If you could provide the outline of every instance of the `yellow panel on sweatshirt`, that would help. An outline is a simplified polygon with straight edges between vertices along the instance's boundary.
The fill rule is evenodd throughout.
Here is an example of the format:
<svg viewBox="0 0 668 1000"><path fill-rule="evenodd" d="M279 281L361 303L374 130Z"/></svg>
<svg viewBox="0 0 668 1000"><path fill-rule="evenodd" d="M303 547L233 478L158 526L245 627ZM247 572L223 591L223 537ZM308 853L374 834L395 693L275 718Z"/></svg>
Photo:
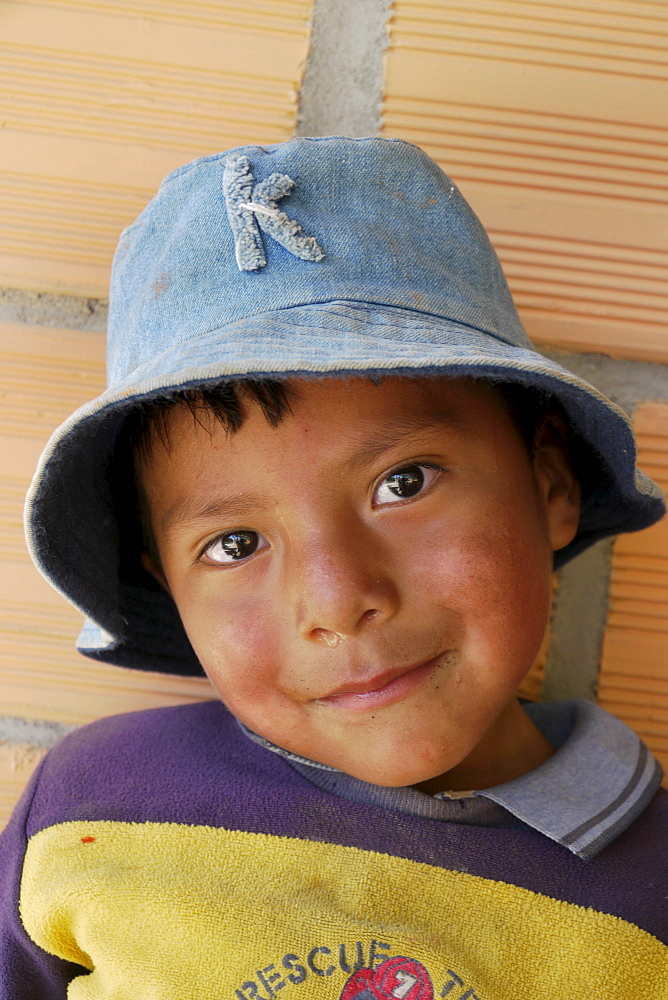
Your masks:
<svg viewBox="0 0 668 1000"><path fill-rule="evenodd" d="M637 731L661 761L668 775L668 519L640 533L619 536L614 545L608 623L604 643L599 685L599 702ZM634 416L634 425L638 439L640 464L645 471L668 491L668 404L648 403L639 407Z"/></svg>
<svg viewBox="0 0 668 1000"><path fill-rule="evenodd" d="M93 663L77 653L73 645L81 626L81 616L45 581L31 563L23 537L22 511L25 494L41 451L53 429L77 407L104 390L104 337L101 333L0 323L0 452L3 458L0 478L0 714L81 724L103 715L213 697L207 680L152 675ZM3 781L7 790L0 798L0 825L29 771L24 767Z"/></svg>
<svg viewBox="0 0 668 1000"><path fill-rule="evenodd" d="M92 970L71 983L68 995L74 1000L132 1000L149 994L166 1000L267 997L340 999L358 954L376 974L374 997L422 997L450 995L488 1000L562 1000L577 994L601 1000L617 1000L631 991L644 1000L665 1000L668 951L654 936L614 916L547 897L519 887L361 849L222 829L154 823L70 822L40 831L29 843L21 889L21 914L29 935L43 949ZM432 985L409 993L410 979L388 976L384 991L380 984L389 956L404 956L403 973Z"/></svg>
<svg viewBox="0 0 668 1000"><path fill-rule="evenodd" d="M536 343L652 361L668 361L668 144L668 8L665 4L600 0L564 4L551 0L397 0L393 8L384 108L384 133L420 144L451 174L482 218L499 253L525 325Z"/></svg>
<svg viewBox="0 0 668 1000"><path fill-rule="evenodd" d="M293 134L296 111L296 95L306 54L311 0L225 0L219 4L201 0L54 0L3 2L0 47L0 157L3 167L0 183L0 285L92 296L105 296L112 253L120 230L137 215L168 171L196 157L249 141L280 142Z"/></svg>

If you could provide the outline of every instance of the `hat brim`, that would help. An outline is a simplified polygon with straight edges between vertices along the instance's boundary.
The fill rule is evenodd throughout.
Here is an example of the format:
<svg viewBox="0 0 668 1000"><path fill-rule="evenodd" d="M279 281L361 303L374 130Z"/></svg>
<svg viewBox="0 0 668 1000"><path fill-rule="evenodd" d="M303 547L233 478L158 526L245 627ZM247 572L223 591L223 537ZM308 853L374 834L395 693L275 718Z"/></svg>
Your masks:
<svg viewBox="0 0 668 1000"><path fill-rule="evenodd" d="M568 416L573 433L589 445L601 467L600 482L584 497L578 531L571 544L554 554L557 568L600 538L646 527L660 518L666 508L661 488L636 468L635 442L627 414L586 381L531 349L517 347L479 330L414 310L350 301L334 301L263 313L180 342L135 370L131 376L75 412L53 435L43 454L26 502L26 531L32 558L46 578L91 621L81 636L79 650L94 658L119 665L162 672L195 675L202 673L170 597L142 570L137 556L134 578L123 573L118 557L123 526L117 524L110 481L114 442L128 411L140 400L181 388L227 379L384 375L469 377L516 383L544 390L558 400Z"/></svg>

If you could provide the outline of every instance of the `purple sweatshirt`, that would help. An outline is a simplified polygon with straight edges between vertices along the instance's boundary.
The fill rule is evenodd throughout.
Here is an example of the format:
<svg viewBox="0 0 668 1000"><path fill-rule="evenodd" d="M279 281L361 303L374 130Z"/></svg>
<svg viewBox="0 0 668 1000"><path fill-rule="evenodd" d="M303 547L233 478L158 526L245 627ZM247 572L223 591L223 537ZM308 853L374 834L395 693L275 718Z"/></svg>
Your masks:
<svg viewBox="0 0 668 1000"><path fill-rule="evenodd" d="M445 822L342 798L316 786L281 757L248 740L222 705L214 702L107 718L71 734L43 760L0 842L0 1000L254 1000L329 998L336 1000L431 1000L437 996L458 1000L559 1000L585 996L602 1000L666 1000L668 993L668 795L661 790L623 833L588 862L529 827L494 828Z"/></svg>

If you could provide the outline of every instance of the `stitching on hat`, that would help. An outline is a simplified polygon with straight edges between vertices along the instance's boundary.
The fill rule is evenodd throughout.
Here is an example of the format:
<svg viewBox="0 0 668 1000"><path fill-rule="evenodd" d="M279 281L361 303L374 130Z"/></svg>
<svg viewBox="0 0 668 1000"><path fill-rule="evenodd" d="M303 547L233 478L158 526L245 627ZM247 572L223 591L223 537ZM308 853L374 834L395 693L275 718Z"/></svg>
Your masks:
<svg viewBox="0 0 668 1000"><path fill-rule="evenodd" d="M227 157L223 177L223 187L228 217L235 241L235 252L237 264L241 271L257 270L265 266L267 262L260 228L292 254L300 259L318 262L326 255L315 238L306 235L298 222L290 218L278 208L276 203L291 192L295 186L294 180L285 174L273 173L263 181L255 184L250 168L250 161L246 155Z"/></svg>

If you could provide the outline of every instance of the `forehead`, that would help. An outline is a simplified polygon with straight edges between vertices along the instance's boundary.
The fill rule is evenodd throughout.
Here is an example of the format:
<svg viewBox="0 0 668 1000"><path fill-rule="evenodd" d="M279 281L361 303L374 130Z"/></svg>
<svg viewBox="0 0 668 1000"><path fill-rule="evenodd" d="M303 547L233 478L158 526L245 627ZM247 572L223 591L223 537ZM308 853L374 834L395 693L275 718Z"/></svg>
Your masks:
<svg viewBox="0 0 668 1000"><path fill-rule="evenodd" d="M237 456L244 452L250 462L254 454L265 442L272 450L280 443L321 440L344 447L366 442L387 446L413 432L446 429L480 436L495 432L498 420L512 421L509 407L500 389L485 380L389 376L376 381L363 377L349 378L291 379L286 384L289 402L288 410L275 425L270 424L259 404L242 390L240 394L243 419L242 426L234 431L211 408L197 406L194 410L180 400L170 406L165 415L161 433L152 433L145 465L154 466L166 458L171 463L186 451L193 458L198 454L222 449Z"/></svg>
<svg viewBox="0 0 668 1000"><path fill-rule="evenodd" d="M214 413L205 409L193 412L184 404L175 404L167 413L164 437L154 436L148 456L139 461L139 474L148 498L164 511L167 496L181 495L175 506L188 505L183 493L216 493L232 485L241 492L262 483L265 490L278 492L280 478L290 476L293 483L321 474L362 471L406 456L394 454L415 440L416 450L427 451L446 440L468 448L483 440L499 458L508 450L516 451L518 435L502 394L486 381L388 377L377 383L365 378L332 379L290 381L290 410L276 426L270 425L257 402L247 402L242 427L234 432L221 425Z"/></svg>
<svg viewBox="0 0 668 1000"><path fill-rule="evenodd" d="M331 437L335 429L345 429L351 442L378 426L386 428L387 437L427 428L431 425L483 431L502 411L508 412L508 406L501 391L488 381L461 378L388 376L378 380L361 377L345 378L291 379L286 382L289 408L276 426L271 426L264 416L258 403L241 390L241 404L244 417L240 430L227 430L212 409L198 406L194 413L185 402L175 402L166 413L163 435L154 435L150 445L162 444L167 452L172 453L180 447L201 444L208 448L214 440L236 451L241 442L247 446L259 438L269 437L273 429L282 440L308 433Z"/></svg>

